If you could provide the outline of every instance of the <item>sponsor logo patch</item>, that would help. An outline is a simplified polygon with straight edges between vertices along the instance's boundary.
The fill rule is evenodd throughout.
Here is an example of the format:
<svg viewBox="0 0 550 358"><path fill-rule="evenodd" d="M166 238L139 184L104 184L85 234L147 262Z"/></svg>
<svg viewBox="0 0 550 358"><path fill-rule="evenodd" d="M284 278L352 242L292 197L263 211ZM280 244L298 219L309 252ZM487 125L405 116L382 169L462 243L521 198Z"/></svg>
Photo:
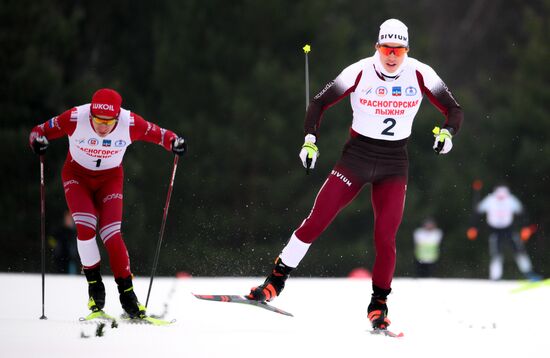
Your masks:
<svg viewBox="0 0 550 358"><path fill-rule="evenodd" d="M352 183L349 179L339 172L335 170L332 170L331 174L339 179L346 185L349 187L351 187Z"/></svg>
<svg viewBox="0 0 550 358"><path fill-rule="evenodd" d="M369 88L363 89L362 88L361 92L366 95L370 94L371 93L373 88L371 87L367 87Z"/></svg>
<svg viewBox="0 0 550 358"><path fill-rule="evenodd" d="M393 87L392 88L392 96L401 96L401 86L395 86Z"/></svg>
<svg viewBox="0 0 550 358"><path fill-rule="evenodd" d="M104 197L103 202L104 203L110 200L117 199L123 200L123 195L120 193L112 193L114 194L110 194Z"/></svg>
<svg viewBox="0 0 550 358"><path fill-rule="evenodd" d="M98 139L94 138L90 138L88 141L88 144L92 146L95 146L99 144L99 143Z"/></svg>
<svg viewBox="0 0 550 358"><path fill-rule="evenodd" d="M107 110L114 111L114 106L111 104L96 103L92 104L92 109L96 109Z"/></svg>
<svg viewBox="0 0 550 358"><path fill-rule="evenodd" d="M408 40L409 39L405 36L399 34L395 34L389 33L391 34L384 34L380 35L379 39L382 40L399 40L407 42Z"/></svg>
<svg viewBox="0 0 550 358"><path fill-rule="evenodd" d="M118 140L116 141L115 142L115 147L124 147L126 144L127 143L123 140Z"/></svg>
<svg viewBox="0 0 550 358"><path fill-rule="evenodd" d="M381 86L380 86L376 88L376 94L381 97L386 95L388 91L387 90L385 87Z"/></svg>
<svg viewBox="0 0 550 358"><path fill-rule="evenodd" d="M416 95L417 91L416 87L410 86L405 89L405 95L408 96L412 96Z"/></svg>
<svg viewBox="0 0 550 358"><path fill-rule="evenodd" d="M79 182L77 180L71 179L70 180L63 182L63 186L65 187L69 185L75 184L79 184Z"/></svg>
<svg viewBox="0 0 550 358"><path fill-rule="evenodd" d="M102 142L102 146L106 147L110 147L111 145L111 140L109 139L104 139Z"/></svg>
<svg viewBox="0 0 550 358"><path fill-rule="evenodd" d="M59 128L57 121L57 117L53 117L49 120L49 124L50 128L54 128L55 127Z"/></svg>
<svg viewBox="0 0 550 358"><path fill-rule="evenodd" d="M333 86L334 82L335 81L332 81L328 83L321 92L320 92L313 98L316 99L317 99L323 95L329 88Z"/></svg>

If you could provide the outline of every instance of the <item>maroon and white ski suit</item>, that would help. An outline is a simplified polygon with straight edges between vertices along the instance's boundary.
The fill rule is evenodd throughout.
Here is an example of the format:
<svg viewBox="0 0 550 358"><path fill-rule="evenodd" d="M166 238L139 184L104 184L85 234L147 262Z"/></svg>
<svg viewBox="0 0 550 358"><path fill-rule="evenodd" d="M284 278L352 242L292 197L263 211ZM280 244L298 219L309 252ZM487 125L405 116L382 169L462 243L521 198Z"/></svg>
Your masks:
<svg viewBox="0 0 550 358"><path fill-rule="evenodd" d="M376 254L372 275L373 284L383 289L390 289L396 263L396 234L402 219L408 174L407 140L410 135L414 119L424 95L444 114L446 120L443 126L456 135L463 119L462 110L444 83L431 67L407 56L394 77L385 76L377 51L374 56L360 60L345 69L318 94L314 97L308 108L305 121L305 134L314 134L317 138L323 112L346 96L350 97L353 114L349 140L345 145L341 156L318 193L310 214L294 232L280 255L282 261L288 266L296 267L305 255L311 243L319 237L340 211L353 200L368 182L372 187L371 200L374 212L374 239Z"/></svg>

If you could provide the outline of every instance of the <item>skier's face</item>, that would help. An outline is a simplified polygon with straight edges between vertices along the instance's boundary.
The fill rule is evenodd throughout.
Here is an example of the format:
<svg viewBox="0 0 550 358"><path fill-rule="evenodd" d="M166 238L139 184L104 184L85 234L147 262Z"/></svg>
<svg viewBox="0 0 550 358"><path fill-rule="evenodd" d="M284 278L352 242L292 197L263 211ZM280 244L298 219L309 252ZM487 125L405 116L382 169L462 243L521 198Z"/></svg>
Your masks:
<svg viewBox="0 0 550 358"><path fill-rule="evenodd" d="M95 131L100 137L104 137L110 133L113 129L117 122L117 118L106 118L102 116L92 116L92 124Z"/></svg>
<svg viewBox="0 0 550 358"><path fill-rule="evenodd" d="M405 59L405 54L409 51L408 47L404 47L397 43L385 43L382 45L376 43L376 48L378 51L382 65L387 72L392 73L398 69Z"/></svg>

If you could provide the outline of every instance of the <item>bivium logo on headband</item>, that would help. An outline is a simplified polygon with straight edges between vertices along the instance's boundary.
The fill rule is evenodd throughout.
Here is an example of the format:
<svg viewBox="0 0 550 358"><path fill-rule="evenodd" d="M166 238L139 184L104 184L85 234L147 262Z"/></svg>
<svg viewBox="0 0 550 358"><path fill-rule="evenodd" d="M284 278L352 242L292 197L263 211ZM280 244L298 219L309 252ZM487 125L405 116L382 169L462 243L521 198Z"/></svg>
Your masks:
<svg viewBox="0 0 550 358"><path fill-rule="evenodd" d="M381 34L380 36L380 40L398 40L406 42L408 42L408 38L405 36L397 34Z"/></svg>

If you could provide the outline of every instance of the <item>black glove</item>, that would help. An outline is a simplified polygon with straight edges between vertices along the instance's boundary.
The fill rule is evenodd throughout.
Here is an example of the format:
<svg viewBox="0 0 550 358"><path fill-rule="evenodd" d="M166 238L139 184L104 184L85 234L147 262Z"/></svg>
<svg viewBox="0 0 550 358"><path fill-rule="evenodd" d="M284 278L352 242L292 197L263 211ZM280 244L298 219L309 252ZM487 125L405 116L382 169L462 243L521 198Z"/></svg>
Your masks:
<svg viewBox="0 0 550 358"><path fill-rule="evenodd" d="M39 136L34 139L32 143L32 149L35 154L39 155L43 155L46 151L49 145L49 142L45 136Z"/></svg>
<svg viewBox="0 0 550 358"><path fill-rule="evenodd" d="M180 156L186 153L187 151L187 142L182 137L178 137L172 141L172 152Z"/></svg>

